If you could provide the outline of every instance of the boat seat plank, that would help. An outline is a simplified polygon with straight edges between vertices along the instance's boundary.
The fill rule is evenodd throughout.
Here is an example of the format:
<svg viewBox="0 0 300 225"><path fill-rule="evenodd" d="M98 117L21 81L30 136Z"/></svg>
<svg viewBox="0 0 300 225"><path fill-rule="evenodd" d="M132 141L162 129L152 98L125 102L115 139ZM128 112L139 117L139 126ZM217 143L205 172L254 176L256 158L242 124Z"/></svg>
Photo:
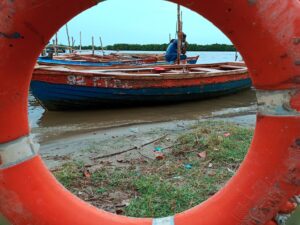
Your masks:
<svg viewBox="0 0 300 225"><path fill-rule="evenodd" d="M195 71L210 72L220 72L222 71L217 69L211 68L193 68L190 70Z"/></svg>
<svg viewBox="0 0 300 225"><path fill-rule="evenodd" d="M228 65L223 65L219 67L224 68L238 69L242 69L246 67L243 66L240 66Z"/></svg>

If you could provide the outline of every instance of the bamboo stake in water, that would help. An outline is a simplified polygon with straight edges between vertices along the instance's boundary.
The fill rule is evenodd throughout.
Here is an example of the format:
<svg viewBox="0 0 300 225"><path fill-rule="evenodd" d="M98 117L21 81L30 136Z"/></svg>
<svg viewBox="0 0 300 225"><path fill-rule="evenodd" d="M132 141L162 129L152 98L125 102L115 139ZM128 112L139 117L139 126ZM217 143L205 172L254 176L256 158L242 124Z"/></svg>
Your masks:
<svg viewBox="0 0 300 225"><path fill-rule="evenodd" d="M100 45L102 50L103 57L105 54L102 42L102 38L100 37L99 36L100 41Z"/></svg>
<svg viewBox="0 0 300 225"><path fill-rule="evenodd" d="M54 51L56 56L58 56L58 48L57 50L58 42L58 36L56 32L55 37Z"/></svg>
<svg viewBox="0 0 300 225"><path fill-rule="evenodd" d="M80 30L80 49L79 49L81 53L82 49L82 34Z"/></svg>
<svg viewBox="0 0 300 225"><path fill-rule="evenodd" d="M69 51L71 54L71 46L69 33L68 26L68 24L66 24L66 31L68 43Z"/></svg>
<svg viewBox="0 0 300 225"><path fill-rule="evenodd" d="M53 54L55 55L56 53L55 40L54 38L52 41L52 44L54 52ZM51 50L50 49L50 51L51 51Z"/></svg>
<svg viewBox="0 0 300 225"><path fill-rule="evenodd" d="M92 55L94 55L95 51L94 41L94 37L92 35Z"/></svg>
<svg viewBox="0 0 300 225"><path fill-rule="evenodd" d="M72 46L71 51L73 54L74 49L75 41L74 37L71 37L72 41Z"/></svg>

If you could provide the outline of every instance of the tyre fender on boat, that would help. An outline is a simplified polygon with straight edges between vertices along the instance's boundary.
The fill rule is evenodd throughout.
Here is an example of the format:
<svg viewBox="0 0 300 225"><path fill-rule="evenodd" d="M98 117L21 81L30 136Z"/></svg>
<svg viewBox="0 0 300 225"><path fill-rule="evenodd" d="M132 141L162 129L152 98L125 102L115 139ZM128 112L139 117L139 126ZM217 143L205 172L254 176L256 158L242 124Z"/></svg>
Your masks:
<svg viewBox="0 0 300 225"><path fill-rule="evenodd" d="M159 219L123 217L99 210L73 196L59 184L45 166L30 138L27 113L27 105L28 89L32 72L36 59L52 35L66 22L79 13L102 1L96 0L22 0L16 1L0 0L0 69L1 73L0 94L0 181L0 213L14 225L80 225L84 224L95 225L213 225L237 225L280 224L295 207L292 199L300 193L300 96L299 92L300 78L300 0L227 0L175 1L201 14L220 28L235 44L243 56L250 72L254 86L257 90L258 104L257 122L253 141L245 160L236 174L221 191L202 204L189 210L171 217Z"/></svg>

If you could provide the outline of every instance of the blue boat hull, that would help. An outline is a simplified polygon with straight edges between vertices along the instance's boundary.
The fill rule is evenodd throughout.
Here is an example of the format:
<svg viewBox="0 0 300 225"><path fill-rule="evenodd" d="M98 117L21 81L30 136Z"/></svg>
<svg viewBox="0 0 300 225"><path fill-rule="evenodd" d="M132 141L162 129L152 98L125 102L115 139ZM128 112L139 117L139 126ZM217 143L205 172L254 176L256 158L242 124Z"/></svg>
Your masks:
<svg viewBox="0 0 300 225"><path fill-rule="evenodd" d="M90 62L84 61L66 60L62 60L52 59L45 57L39 57L37 62L41 64L54 65L63 65L76 66L95 67L108 67L112 66L129 65L141 65L143 62L140 60L129 62L131 63L119 61L99 62ZM160 65L169 64L166 62L159 62L155 63L147 64L148 65ZM187 60L187 63L190 64L196 64L197 60L190 59L192 60Z"/></svg>
<svg viewBox="0 0 300 225"><path fill-rule="evenodd" d="M31 81L31 90L33 95L40 101L43 106L49 110L62 110L85 109L97 108L120 107L133 105L137 106L153 104L162 104L203 99L214 97L237 92L244 89L251 87L251 78L221 83L184 87L164 88L151 88L135 89L113 88L86 87L84 86L75 86L64 84L55 84L38 81Z"/></svg>
<svg viewBox="0 0 300 225"><path fill-rule="evenodd" d="M39 58L37 62L41 64L61 65L69 65L78 66L97 67L104 67L120 65L124 65L124 63L120 61L99 62L90 62L84 61L66 60L61 60L46 58L39 57Z"/></svg>

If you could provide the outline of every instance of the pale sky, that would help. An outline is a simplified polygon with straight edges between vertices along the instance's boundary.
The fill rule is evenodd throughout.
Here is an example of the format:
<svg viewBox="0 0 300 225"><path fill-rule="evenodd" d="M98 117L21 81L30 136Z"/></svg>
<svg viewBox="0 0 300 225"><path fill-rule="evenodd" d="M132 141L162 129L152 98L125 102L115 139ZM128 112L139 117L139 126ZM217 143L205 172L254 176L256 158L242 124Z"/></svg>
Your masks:
<svg viewBox="0 0 300 225"><path fill-rule="evenodd" d="M99 37L101 36L104 46L117 43L144 44L157 44L168 43L170 33L174 39L176 29L177 7L175 4L161 0L107 0L73 18L68 24L70 35L76 40L75 45L79 45L79 32L82 31L82 39L83 45L90 45L92 35L95 39L95 45L100 45ZM183 30L187 35L187 40L189 43L202 44L211 44L215 43L226 44L231 44L230 40L217 28L211 23L198 14L186 8L182 7L183 15ZM58 34L59 44L67 44L67 37L65 27L62 27Z"/></svg>

